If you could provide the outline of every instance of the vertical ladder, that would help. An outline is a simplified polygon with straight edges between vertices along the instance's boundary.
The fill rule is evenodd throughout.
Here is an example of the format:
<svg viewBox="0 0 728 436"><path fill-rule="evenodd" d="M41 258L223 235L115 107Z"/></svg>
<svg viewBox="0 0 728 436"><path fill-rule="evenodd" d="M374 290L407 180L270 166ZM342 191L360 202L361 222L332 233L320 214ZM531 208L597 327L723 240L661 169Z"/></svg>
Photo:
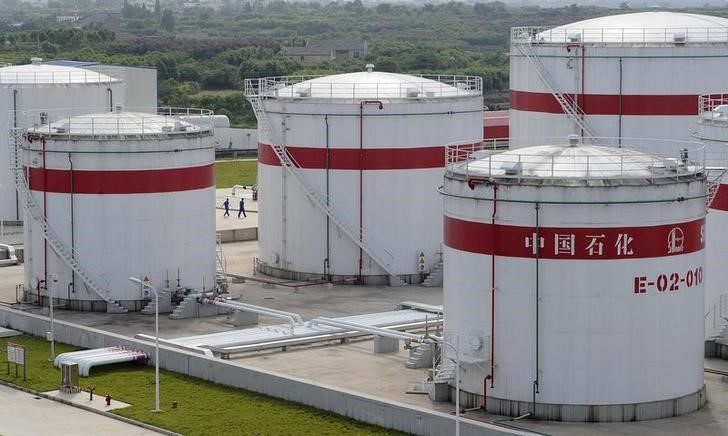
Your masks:
<svg viewBox="0 0 728 436"><path fill-rule="evenodd" d="M575 99L564 94L559 91L555 80L549 71L545 66L534 49L532 39L533 35L527 41L517 42L513 42L517 47L520 52L524 55L535 68L539 77L555 98L561 107L563 111L583 132L583 136L593 142L595 142L595 136L585 117L585 114Z"/></svg>
<svg viewBox="0 0 728 436"><path fill-rule="evenodd" d="M263 97L269 92L267 78L259 79L245 79L245 94L250 103L259 122L258 127L267 137L274 152L285 169L303 189L308 198L332 220L341 230L345 234L377 264L385 270L390 277L390 284L404 285L404 283L398 276L392 264L393 256L386 251L359 239L360 229L354 225L346 222L333 208L333 204L327 204L326 196L318 191L302 172L300 166L279 140L278 132L273 126L263 104Z"/></svg>
<svg viewBox="0 0 728 436"><path fill-rule="evenodd" d="M31 192L25 177L21 150L24 139L24 129L15 128L11 130L11 141L9 141L9 148L10 154L9 165L19 196L20 202L33 220L41 229L46 240L56 254L82 281L88 290L95 294L107 303L107 313L128 313L127 309L120 305L111 297L108 290L101 287L98 281L93 278L90 272L86 271L79 262L77 253L63 242L48 222L43 212L36 202Z"/></svg>

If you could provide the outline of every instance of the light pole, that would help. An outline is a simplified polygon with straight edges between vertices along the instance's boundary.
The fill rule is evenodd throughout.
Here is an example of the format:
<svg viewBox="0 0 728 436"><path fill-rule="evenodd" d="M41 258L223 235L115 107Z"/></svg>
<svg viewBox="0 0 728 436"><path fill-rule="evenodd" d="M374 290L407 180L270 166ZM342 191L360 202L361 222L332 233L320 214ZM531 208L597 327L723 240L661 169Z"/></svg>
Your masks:
<svg viewBox="0 0 728 436"><path fill-rule="evenodd" d="M454 346L450 343L444 340L444 338L435 337L431 338L439 344L450 346L455 352L455 359L450 359L454 361L456 366L455 377L456 390L455 399L455 422L456 420L455 436L460 436L460 389L460 369L459 346L459 336L456 335L455 340L455 344Z"/></svg>
<svg viewBox="0 0 728 436"><path fill-rule="evenodd" d="M129 277L129 280L140 285L145 289L149 288L153 291L155 300L155 408L153 412L157 413L161 412L160 406L159 371L159 322L158 324L159 314L158 310L159 304L159 300L156 288L149 283L149 280L146 276L144 281L134 277Z"/></svg>

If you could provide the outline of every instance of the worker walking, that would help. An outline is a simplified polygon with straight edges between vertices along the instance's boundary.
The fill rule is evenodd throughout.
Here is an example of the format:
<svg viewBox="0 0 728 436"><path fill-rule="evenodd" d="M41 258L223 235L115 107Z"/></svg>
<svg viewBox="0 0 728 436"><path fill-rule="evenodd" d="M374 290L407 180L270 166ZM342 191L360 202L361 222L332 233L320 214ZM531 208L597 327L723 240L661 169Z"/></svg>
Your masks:
<svg viewBox="0 0 728 436"><path fill-rule="evenodd" d="M241 196L239 204L238 218L240 218L241 213L244 216L242 217L247 217L245 210L244 200Z"/></svg>
<svg viewBox="0 0 728 436"><path fill-rule="evenodd" d="M224 217L228 217L230 216L229 211L229 204L230 206L229 198L226 198L223 204L224 212Z"/></svg>

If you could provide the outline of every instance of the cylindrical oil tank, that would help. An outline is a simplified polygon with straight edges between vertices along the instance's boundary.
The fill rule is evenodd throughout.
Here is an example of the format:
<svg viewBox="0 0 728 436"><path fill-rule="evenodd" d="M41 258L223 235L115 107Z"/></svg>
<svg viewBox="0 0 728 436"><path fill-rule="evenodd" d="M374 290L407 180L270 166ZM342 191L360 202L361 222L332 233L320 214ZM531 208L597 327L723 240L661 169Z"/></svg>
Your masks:
<svg viewBox="0 0 728 436"><path fill-rule="evenodd" d="M728 164L728 94L718 93L700 95L698 110L698 122L693 136L704 142L706 149L706 161L711 167L715 180L709 193L711 199L709 212L706 218L706 295L705 299L706 327L706 339L720 335L728 315L728 269L725 264L728 254L726 247L728 243L728 179L723 175Z"/></svg>
<svg viewBox="0 0 728 436"><path fill-rule="evenodd" d="M642 12L601 17L552 28L512 27L510 55L510 120L511 148L517 148L546 143L570 134L583 134L582 130L573 119L583 118L592 136L616 138L653 138L689 140L694 128L698 96L716 90L728 89L728 76L722 72L728 56L728 19L724 18L676 12ZM557 95L569 107L572 117L566 115Z"/></svg>
<svg viewBox="0 0 728 436"><path fill-rule="evenodd" d="M693 411L705 402L703 375L703 340L705 176L701 146L680 143L685 152L672 158L630 149L578 144L574 137L557 145L539 145L487 156L468 147L449 147L444 187L444 332L446 356L461 360L461 405L480 406L486 388L488 412L513 416L529 413L538 418L571 421L625 421L661 418ZM668 145L656 142L656 150Z"/></svg>
<svg viewBox="0 0 728 436"><path fill-rule="evenodd" d="M102 70L94 70L63 66L42 64L41 58L33 58L31 64L0 68L0 125L3 130L0 136L0 162L4 162L0 170L0 221L22 221L22 210L16 197L15 186L5 163L8 159L8 128L19 126L18 111L32 110L45 112L50 120L59 114L66 115L77 115L112 108L115 102L120 102L124 93L125 85L120 69L106 67Z"/></svg>
<svg viewBox="0 0 728 436"><path fill-rule="evenodd" d="M257 264L260 271L271 275L299 279L321 277L333 280L357 279L368 284L385 284L391 272L408 282L419 282L422 269L426 270L439 262L442 239L442 204L436 191L442 180L444 164L444 145L454 141L483 136L481 81L479 77L451 76L423 77L372 71L371 65L368 71L308 79L284 78L261 79L258 91L273 134L260 127L258 187L260 256ZM334 212L335 221L310 199L290 171L297 171ZM297 167L286 171L271 145L276 142L283 146ZM360 240L377 251L381 263L388 265L387 271L352 240ZM355 235L352 239L334 222L339 221Z"/></svg>
<svg viewBox="0 0 728 436"><path fill-rule="evenodd" d="M149 298L138 284L132 283L128 278L147 279L157 290L187 288L197 290L211 290L215 287L214 154L212 118L205 124L202 116L196 119L195 124L167 114L117 111L69 117L27 131L22 151L29 187L36 205L66 249L66 258L73 252L74 259L100 288L108 292L108 296L129 310L140 310ZM39 222L26 213L25 238L26 286L44 300L50 287L49 276L57 274L58 282L54 291L56 300L72 309L102 311L107 309L105 303L46 241Z"/></svg>

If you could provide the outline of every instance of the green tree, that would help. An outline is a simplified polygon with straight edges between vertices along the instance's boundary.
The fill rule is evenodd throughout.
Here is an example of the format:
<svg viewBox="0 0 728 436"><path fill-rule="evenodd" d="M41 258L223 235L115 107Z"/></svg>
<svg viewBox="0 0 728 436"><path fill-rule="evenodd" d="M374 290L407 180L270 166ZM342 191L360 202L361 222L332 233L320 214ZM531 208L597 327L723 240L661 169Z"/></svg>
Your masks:
<svg viewBox="0 0 728 436"><path fill-rule="evenodd" d="M168 32L173 32L175 25L175 19L173 14L170 9L165 9L162 14L160 21L160 25L162 29Z"/></svg>
<svg viewBox="0 0 728 436"><path fill-rule="evenodd" d="M156 17L160 17L161 13L161 7L160 0L156 0L155 2L154 9L154 14Z"/></svg>

